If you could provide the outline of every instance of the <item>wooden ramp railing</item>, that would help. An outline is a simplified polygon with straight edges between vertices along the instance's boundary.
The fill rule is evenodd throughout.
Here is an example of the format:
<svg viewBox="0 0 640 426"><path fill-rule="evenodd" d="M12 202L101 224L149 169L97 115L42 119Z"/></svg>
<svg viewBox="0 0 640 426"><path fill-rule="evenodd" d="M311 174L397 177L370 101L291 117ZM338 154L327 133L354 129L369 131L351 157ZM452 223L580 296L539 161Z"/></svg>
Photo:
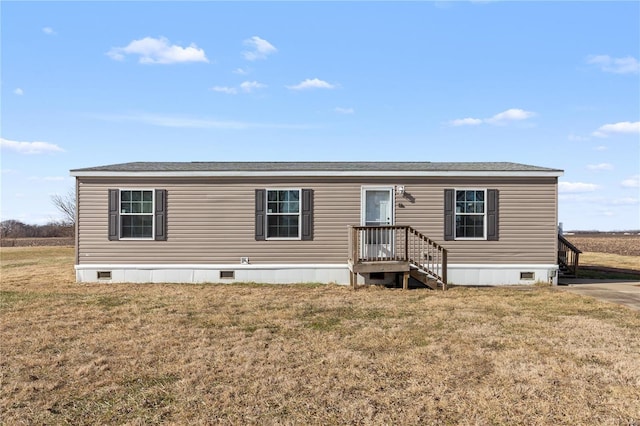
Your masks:
<svg viewBox="0 0 640 426"><path fill-rule="evenodd" d="M372 272L376 271L393 272L408 272L415 278L433 288L440 284L444 290L447 284L447 250L442 246L413 228L409 226L351 226L349 232L349 262L352 272Z"/></svg>
<svg viewBox="0 0 640 426"><path fill-rule="evenodd" d="M577 248L562 235L558 233L558 262L561 272L563 272L565 276L577 277L579 262L579 254L583 252Z"/></svg>

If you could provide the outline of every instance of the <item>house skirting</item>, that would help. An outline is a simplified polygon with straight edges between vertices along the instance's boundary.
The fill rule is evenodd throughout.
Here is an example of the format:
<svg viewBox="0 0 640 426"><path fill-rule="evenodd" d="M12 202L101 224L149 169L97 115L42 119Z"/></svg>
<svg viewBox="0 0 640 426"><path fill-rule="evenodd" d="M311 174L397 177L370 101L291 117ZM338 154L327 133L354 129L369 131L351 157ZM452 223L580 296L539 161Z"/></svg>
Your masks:
<svg viewBox="0 0 640 426"><path fill-rule="evenodd" d="M559 268L557 264L503 264L499 265L493 264L449 264L447 272L448 284L459 285L530 285L538 283L545 283L557 285L558 273Z"/></svg>
<svg viewBox="0 0 640 426"><path fill-rule="evenodd" d="M122 282L145 283L225 283L248 282L274 284L303 283L329 283L345 284L349 283L349 271L346 264L276 264L271 265L257 264L217 264L213 265L191 264L164 264L160 265L148 264L144 265L134 264L100 264L75 265L77 282L107 282L118 283Z"/></svg>
<svg viewBox="0 0 640 426"><path fill-rule="evenodd" d="M75 266L77 282L138 283L226 283L247 282L277 284L302 283L348 284L350 271L347 264L230 264L226 265L178 264L165 264L161 265L147 264L84 264ZM557 284L558 264L449 264L448 269L448 283L458 285L512 285L517 284L528 285L539 283ZM358 283L367 283L382 284L384 280L372 280L366 274L358 276ZM385 273L385 281L394 282L395 277L393 273Z"/></svg>

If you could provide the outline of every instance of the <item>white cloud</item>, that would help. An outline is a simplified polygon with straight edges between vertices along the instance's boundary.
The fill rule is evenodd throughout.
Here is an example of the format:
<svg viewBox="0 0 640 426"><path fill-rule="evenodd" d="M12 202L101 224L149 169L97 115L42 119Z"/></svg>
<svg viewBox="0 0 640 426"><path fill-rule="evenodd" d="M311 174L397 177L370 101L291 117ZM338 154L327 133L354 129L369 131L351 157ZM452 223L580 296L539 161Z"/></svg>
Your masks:
<svg viewBox="0 0 640 426"><path fill-rule="evenodd" d="M17 88L12 92L16 95L20 96L24 95L24 93L23 89L19 88Z"/></svg>
<svg viewBox="0 0 640 426"><path fill-rule="evenodd" d="M528 119L535 116L537 113L516 108L511 108L488 118L483 119L470 117L459 119L455 119L448 122L449 126L461 126L486 124L499 125L504 125L513 121L520 121Z"/></svg>
<svg viewBox="0 0 640 426"><path fill-rule="evenodd" d="M241 90L247 93L250 93L257 89L267 88L267 85L260 83L256 81L246 81L240 84L240 86Z"/></svg>
<svg viewBox="0 0 640 426"><path fill-rule="evenodd" d="M245 93L251 93L255 90L264 88L269 87L262 83L255 81L245 81L239 85L240 90ZM238 93L238 89L234 87L222 86L213 86L210 90L221 93L231 94L234 95Z"/></svg>
<svg viewBox="0 0 640 426"><path fill-rule="evenodd" d="M635 133L640 134L640 121L635 122L620 122L612 124L606 124L600 127L596 131L592 132L593 136L602 137L607 137L613 134L631 134Z"/></svg>
<svg viewBox="0 0 640 426"><path fill-rule="evenodd" d="M523 109L512 108L497 114L490 118L485 120L487 123L494 124L504 124L510 121L518 121L527 119L532 117L536 115L534 112L522 110Z"/></svg>
<svg viewBox="0 0 640 426"><path fill-rule="evenodd" d="M608 55L591 55L586 58L586 63L598 66L602 71L619 74L623 74L636 73L640 72L640 63L636 58L629 56L618 58L611 57Z"/></svg>
<svg viewBox="0 0 640 426"><path fill-rule="evenodd" d="M607 208L602 208L598 209L599 214L606 217L611 217L615 216L615 212Z"/></svg>
<svg viewBox="0 0 640 426"><path fill-rule="evenodd" d="M482 119L474 118L465 118L461 119L455 119L450 121L448 125L454 126L477 125L482 124L483 120Z"/></svg>
<svg viewBox="0 0 640 426"><path fill-rule="evenodd" d="M221 93L232 94L237 94L237 89L232 87L222 86L215 86L210 89L210 90Z"/></svg>
<svg viewBox="0 0 640 426"><path fill-rule="evenodd" d="M638 198L630 197L625 197L621 198L613 199L612 203L615 205L634 205L639 203L639 199Z"/></svg>
<svg viewBox="0 0 640 426"><path fill-rule="evenodd" d="M568 139L569 141L578 142L587 141L590 139L587 137L580 136L572 133L568 135Z"/></svg>
<svg viewBox="0 0 640 426"><path fill-rule="evenodd" d="M605 170L613 170L613 165L608 163L598 163L600 164L588 165L587 164L587 168L590 170L602 171Z"/></svg>
<svg viewBox="0 0 640 426"><path fill-rule="evenodd" d="M334 112L341 114L349 115L350 114L354 114L355 112L353 108L349 108L338 107L334 108Z"/></svg>
<svg viewBox="0 0 640 426"><path fill-rule="evenodd" d="M2 138L0 138L0 147L17 152L23 154L40 154L58 152L63 152L64 150L58 146L54 144L46 142L23 142L13 141Z"/></svg>
<svg viewBox="0 0 640 426"><path fill-rule="evenodd" d="M628 188L640 188L640 175L635 175L626 179L621 182L621 186Z"/></svg>
<svg viewBox="0 0 640 426"><path fill-rule="evenodd" d="M559 193L558 199L564 201L578 202L595 203L603 203L607 202L606 198L601 196L585 195L578 194L574 193Z"/></svg>
<svg viewBox="0 0 640 426"><path fill-rule="evenodd" d="M270 55L278 51L272 44L265 40L257 36L250 37L252 38L244 40L244 45L252 49L251 50L242 52L242 53L246 60L253 61L261 59L266 59Z"/></svg>
<svg viewBox="0 0 640 426"><path fill-rule="evenodd" d="M599 145L594 148L594 150L599 151L605 151L609 148L608 147L603 145Z"/></svg>
<svg viewBox="0 0 640 426"><path fill-rule="evenodd" d="M236 68L233 72L234 74L241 75L248 75L249 73L249 71L242 68Z"/></svg>
<svg viewBox="0 0 640 426"><path fill-rule="evenodd" d="M183 47L176 45L170 45L168 40L163 37L158 38L146 37L139 40L134 40L124 47L114 47L106 54L114 60L122 61L127 54L139 55L139 62L145 64L167 64L189 62L209 62L205 54L204 50L199 48L193 43L187 47Z"/></svg>
<svg viewBox="0 0 640 426"><path fill-rule="evenodd" d="M288 89L295 90L319 89L333 89L337 87L335 85L319 79L315 78L313 79L306 79L298 84L291 86L287 86Z"/></svg>
<svg viewBox="0 0 640 426"><path fill-rule="evenodd" d="M599 185L594 184L590 183L576 182L559 182L558 185L559 192L566 193L576 193L591 192L595 191L599 189Z"/></svg>
<svg viewBox="0 0 640 426"><path fill-rule="evenodd" d="M42 32L48 35L54 35L57 33L50 27L43 27L42 30Z"/></svg>

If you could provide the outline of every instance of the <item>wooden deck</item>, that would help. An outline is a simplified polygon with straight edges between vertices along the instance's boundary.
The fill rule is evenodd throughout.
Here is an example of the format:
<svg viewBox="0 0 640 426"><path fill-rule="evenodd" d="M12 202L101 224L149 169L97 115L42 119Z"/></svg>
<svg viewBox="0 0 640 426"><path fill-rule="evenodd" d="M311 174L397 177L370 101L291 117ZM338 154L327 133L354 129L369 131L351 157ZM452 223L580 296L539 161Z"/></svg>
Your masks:
<svg viewBox="0 0 640 426"><path fill-rule="evenodd" d="M351 273L350 281L352 286L356 285L358 273L403 273L403 288L408 288L409 277L413 277L432 288L437 287L438 283L445 289L447 282L447 250L437 243L409 226L351 226L349 230L349 257L348 262Z"/></svg>
<svg viewBox="0 0 640 426"><path fill-rule="evenodd" d="M409 261L362 261L354 264L352 260L349 260L349 267L352 272L359 273L392 272L402 272L409 271L411 268Z"/></svg>

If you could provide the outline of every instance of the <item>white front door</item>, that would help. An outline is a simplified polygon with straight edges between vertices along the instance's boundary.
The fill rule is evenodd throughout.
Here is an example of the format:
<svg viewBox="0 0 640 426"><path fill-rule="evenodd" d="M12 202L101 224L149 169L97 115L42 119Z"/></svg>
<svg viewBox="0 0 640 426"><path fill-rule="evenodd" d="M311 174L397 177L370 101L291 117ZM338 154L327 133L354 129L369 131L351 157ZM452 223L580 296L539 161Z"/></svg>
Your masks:
<svg viewBox="0 0 640 426"><path fill-rule="evenodd" d="M361 225L369 227L388 226L393 225L393 208L394 202L393 197L394 191L393 187L366 187L362 189L362 214ZM362 245L363 257L368 258L381 258L393 256L393 232L388 229L377 229L373 228L365 231L361 237L363 243Z"/></svg>

